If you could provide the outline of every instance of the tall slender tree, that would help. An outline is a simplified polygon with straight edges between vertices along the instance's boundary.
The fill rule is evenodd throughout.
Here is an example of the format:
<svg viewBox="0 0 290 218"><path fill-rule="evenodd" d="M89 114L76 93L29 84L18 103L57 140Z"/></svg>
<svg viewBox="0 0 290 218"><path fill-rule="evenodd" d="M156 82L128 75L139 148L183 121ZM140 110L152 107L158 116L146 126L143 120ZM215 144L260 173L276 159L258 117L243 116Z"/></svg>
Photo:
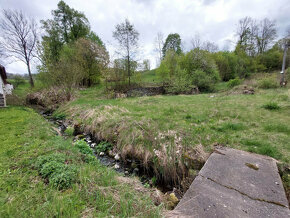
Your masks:
<svg viewBox="0 0 290 218"><path fill-rule="evenodd" d="M130 87L131 81L130 83L132 72L131 67L131 63L135 60L133 60L138 48L139 33L138 32L133 25L133 24L130 23L128 19L126 19L123 23L117 24L113 33L113 37L116 39L119 44L120 49L119 52L126 60L126 64L128 77L129 85Z"/></svg>
<svg viewBox="0 0 290 218"><path fill-rule="evenodd" d="M181 54L182 51L181 46L181 39L179 34L177 33L173 34L169 34L167 37L162 50L163 54L163 57L165 57L166 53L168 50L172 50L176 52L177 54Z"/></svg>
<svg viewBox="0 0 290 218"><path fill-rule="evenodd" d="M0 46L3 53L7 58L18 61L22 61L26 64L30 80L31 87L34 87L34 82L31 71L31 61L35 56L35 52L37 40L37 26L35 21L25 16L22 11L10 10L3 10L2 14L3 16L0 22Z"/></svg>

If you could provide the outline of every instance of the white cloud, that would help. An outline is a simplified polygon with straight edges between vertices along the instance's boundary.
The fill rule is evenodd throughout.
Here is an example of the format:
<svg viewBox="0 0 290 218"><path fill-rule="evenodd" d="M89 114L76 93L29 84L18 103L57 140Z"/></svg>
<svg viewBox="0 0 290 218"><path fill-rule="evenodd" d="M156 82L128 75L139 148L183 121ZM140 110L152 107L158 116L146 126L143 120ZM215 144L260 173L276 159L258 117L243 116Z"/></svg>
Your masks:
<svg viewBox="0 0 290 218"><path fill-rule="evenodd" d="M281 38L286 28L290 23L290 5L288 0L205 0L196 1L188 0L66 0L65 2L72 7L85 13L91 24L91 28L99 35L106 44L112 56L115 48L112 33L116 24L122 22L127 17L135 26L140 33L140 45L142 48L140 52L140 57L144 59L149 58L154 64L156 58L153 49L153 43L158 31L162 31L166 37L169 33L180 33L186 49L190 48L190 40L197 31L203 40L209 40L217 43L221 48L230 41L234 41L234 33L238 20L246 16L250 16L256 19L261 19L265 17L276 20L278 33ZM39 0L0 0L0 8L20 9L39 20L51 17L51 11L57 7L58 0L43 1ZM21 73L26 72L26 68L18 64L9 64L7 67L8 72Z"/></svg>

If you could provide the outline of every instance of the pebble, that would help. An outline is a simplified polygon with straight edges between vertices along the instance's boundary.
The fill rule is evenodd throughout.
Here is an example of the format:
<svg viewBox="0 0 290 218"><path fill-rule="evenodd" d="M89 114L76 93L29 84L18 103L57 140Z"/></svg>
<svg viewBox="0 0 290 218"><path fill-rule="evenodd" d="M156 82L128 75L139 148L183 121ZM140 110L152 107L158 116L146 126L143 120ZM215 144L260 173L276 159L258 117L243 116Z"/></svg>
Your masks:
<svg viewBox="0 0 290 218"><path fill-rule="evenodd" d="M96 143L92 143L91 146L93 149L96 145Z"/></svg>
<svg viewBox="0 0 290 218"><path fill-rule="evenodd" d="M120 165L119 164L115 164L114 167L115 169L119 169L120 167Z"/></svg>
<svg viewBox="0 0 290 218"><path fill-rule="evenodd" d="M117 153L114 157L114 159L118 161L119 159L120 161L120 155L118 154Z"/></svg>
<svg viewBox="0 0 290 218"><path fill-rule="evenodd" d="M136 167L133 171L134 174L137 174L139 171L138 167L137 169Z"/></svg>
<svg viewBox="0 0 290 218"><path fill-rule="evenodd" d="M100 156L104 156L106 154L104 152L100 152L99 154Z"/></svg>

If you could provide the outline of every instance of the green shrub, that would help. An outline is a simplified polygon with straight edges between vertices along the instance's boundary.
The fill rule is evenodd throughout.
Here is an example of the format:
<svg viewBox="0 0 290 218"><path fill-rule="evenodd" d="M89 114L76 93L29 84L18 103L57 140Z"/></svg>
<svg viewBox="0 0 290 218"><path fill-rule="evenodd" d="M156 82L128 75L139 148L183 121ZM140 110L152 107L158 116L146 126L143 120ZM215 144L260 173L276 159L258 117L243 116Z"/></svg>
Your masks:
<svg viewBox="0 0 290 218"><path fill-rule="evenodd" d="M281 107L275 102L271 102L267 103L262 106L264 109L271 110L279 110Z"/></svg>
<svg viewBox="0 0 290 218"><path fill-rule="evenodd" d="M66 116L65 114L58 113L60 114L56 113L58 114L53 114L53 118L57 120L63 120L67 117Z"/></svg>
<svg viewBox="0 0 290 218"><path fill-rule="evenodd" d="M97 163L97 160L95 156L93 155L85 155L84 160L86 163L93 164L93 165Z"/></svg>
<svg viewBox="0 0 290 218"><path fill-rule="evenodd" d="M111 143L104 141L100 142L95 148L95 150L97 153L104 152L108 151L108 150L112 149L113 145Z"/></svg>
<svg viewBox="0 0 290 218"><path fill-rule="evenodd" d="M40 170L40 173L43 178L49 178L52 174L62 172L60 171L64 171L65 167L65 164L63 163L58 162L54 161L50 161L50 162L45 163Z"/></svg>
<svg viewBox="0 0 290 218"><path fill-rule="evenodd" d="M82 140L80 140L76 141L74 145L76 146L74 147L77 147L81 153L91 155L93 155L93 151L89 146L84 140L83 138Z"/></svg>
<svg viewBox="0 0 290 218"><path fill-rule="evenodd" d="M65 131L65 134L69 136L73 136L74 130L74 128L72 127L67 127Z"/></svg>
<svg viewBox="0 0 290 218"><path fill-rule="evenodd" d="M64 168L60 168L54 173L53 173L49 179L49 183L56 188L60 190L69 188L73 185L72 184L76 182L77 178L77 171L75 167L69 166L66 165Z"/></svg>
<svg viewBox="0 0 290 218"><path fill-rule="evenodd" d="M217 67L214 60L211 56L209 52L200 49L196 49L189 52L184 55L178 55L172 51L167 52L165 57L160 66L157 70L157 73L163 82L164 85L166 85L166 91L169 93L179 94L180 93L190 93L194 87L198 87L199 90L204 91L211 91L215 83L217 83L220 79Z"/></svg>
<svg viewBox="0 0 290 218"><path fill-rule="evenodd" d="M230 79L234 79L238 74L237 67L238 69L238 57L235 53L226 51L219 51L221 52L213 53L212 55L218 67L220 76L223 81L229 81Z"/></svg>
<svg viewBox="0 0 290 218"><path fill-rule="evenodd" d="M14 77L14 81L13 79L12 83L14 87L15 88L16 88L20 85L22 85L26 83L26 80L24 79L25 78L19 75L17 75Z"/></svg>
<svg viewBox="0 0 290 218"><path fill-rule="evenodd" d="M234 79L229 80L228 84L227 82L227 87L230 88L232 88L241 84L242 82L243 81L238 78L236 78Z"/></svg>
<svg viewBox="0 0 290 218"><path fill-rule="evenodd" d="M50 162L54 161L52 162L64 163L65 161L65 155L61 153L55 153L51 154L38 157L36 162L35 165L36 169L38 169L40 171L42 169L43 165L49 162Z"/></svg>
<svg viewBox="0 0 290 218"><path fill-rule="evenodd" d="M76 181L77 176L77 172L75 168L73 166L65 164L65 158L64 154L59 153L55 153L53 154L41 156L36 160L35 166L38 170L39 173L42 177L43 178L48 180L50 184L59 189L63 189L68 188Z"/></svg>
<svg viewBox="0 0 290 218"><path fill-rule="evenodd" d="M269 78L267 78L260 80L258 83L258 87L264 89L268 89L277 88L279 87L278 83L274 80Z"/></svg>

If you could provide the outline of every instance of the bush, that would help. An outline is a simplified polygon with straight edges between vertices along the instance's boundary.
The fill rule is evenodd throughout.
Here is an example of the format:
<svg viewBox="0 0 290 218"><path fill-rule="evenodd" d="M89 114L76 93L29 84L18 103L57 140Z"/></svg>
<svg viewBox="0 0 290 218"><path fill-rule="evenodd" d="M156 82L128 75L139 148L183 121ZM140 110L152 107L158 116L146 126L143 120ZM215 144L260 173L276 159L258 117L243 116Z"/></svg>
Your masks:
<svg viewBox="0 0 290 218"><path fill-rule="evenodd" d="M69 136L73 136L74 130L74 128L72 127L67 127L65 131L65 134Z"/></svg>
<svg viewBox="0 0 290 218"><path fill-rule="evenodd" d="M61 153L55 153L51 154L38 157L36 162L34 166L36 167L36 169L40 171L42 169L43 165L49 162L50 162L54 161L52 162L64 163L65 161L65 155Z"/></svg>
<svg viewBox="0 0 290 218"><path fill-rule="evenodd" d="M274 80L269 78L265 78L265 79L260 80L258 84L258 87L264 89L268 89L277 88L279 87L278 83Z"/></svg>
<svg viewBox="0 0 290 218"><path fill-rule="evenodd" d="M226 51L222 52L222 51L212 54L212 55L218 67L219 72L220 76L223 81L227 81L231 79L234 79L238 74L238 58L236 54L232 52L228 52Z"/></svg>
<svg viewBox="0 0 290 218"><path fill-rule="evenodd" d="M105 152L111 149L112 149L113 145L111 143L104 141L102 142L101 142L95 147L95 151L98 153L103 152Z"/></svg>
<svg viewBox="0 0 290 218"><path fill-rule="evenodd" d="M15 88L19 86L20 85L22 85L26 83L26 81L22 76L18 75L17 74L14 78L14 81L12 83L14 87Z"/></svg>
<svg viewBox="0 0 290 218"><path fill-rule="evenodd" d="M229 80L228 84L227 82L227 87L230 88L232 88L241 84L242 82L243 81L238 78L234 79Z"/></svg>
<svg viewBox="0 0 290 218"><path fill-rule="evenodd" d="M92 149L89 146L84 140L83 138L82 140L80 140L76 141L74 145L78 148L81 153L87 155L92 155L94 154Z"/></svg>
<svg viewBox="0 0 290 218"><path fill-rule="evenodd" d="M205 72L201 70L196 70L192 75L192 80L194 85L195 85L200 89L198 90L205 91L212 91L215 83L216 83L217 80L216 79L214 76L210 75Z"/></svg>
<svg viewBox="0 0 290 218"><path fill-rule="evenodd" d="M75 167L69 166L66 165L64 168L59 168L56 172L52 174L49 180L50 184L60 190L69 188L73 185L72 184L76 182L77 175L77 171Z"/></svg>
<svg viewBox="0 0 290 218"><path fill-rule="evenodd" d="M41 156L36 160L35 166L38 170L39 173L43 178L48 180L50 184L59 189L65 189L71 187L71 186L76 180L77 176L77 172L75 168L73 166L65 164L65 158L64 154L59 153L55 153L49 155Z"/></svg>
<svg viewBox="0 0 290 218"><path fill-rule="evenodd" d="M220 78L218 73L218 69L216 65L214 60L208 52L198 49L196 49L191 51L184 55L178 55L172 51L167 52L167 53L159 68L157 69L157 73L161 78L168 92L176 94L183 93L190 93L193 88L198 87L199 90L204 91L211 91L214 85L214 84L218 82Z"/></svg>
<svg viewBox="0 0 290 218"><path fill-rule="evenodd" d="M49 178L52 174L57 173L63 171L64 171L65 165L66 164L55 161L51 161L46 163L45 163L40 170L40 174L41 174L43 178Z"/></svg>
<svg viewBox="0 0 290 218"><path fill-rule="evenodd" d="M275 102L271 102L267 103L261 107L265 108L263 109L272 110L279 110L280 108L280 106Z"/></svg>

